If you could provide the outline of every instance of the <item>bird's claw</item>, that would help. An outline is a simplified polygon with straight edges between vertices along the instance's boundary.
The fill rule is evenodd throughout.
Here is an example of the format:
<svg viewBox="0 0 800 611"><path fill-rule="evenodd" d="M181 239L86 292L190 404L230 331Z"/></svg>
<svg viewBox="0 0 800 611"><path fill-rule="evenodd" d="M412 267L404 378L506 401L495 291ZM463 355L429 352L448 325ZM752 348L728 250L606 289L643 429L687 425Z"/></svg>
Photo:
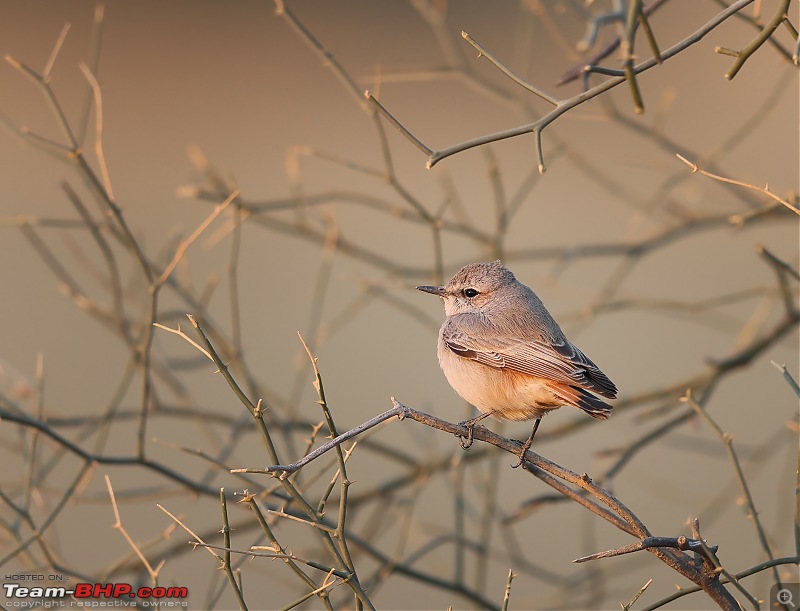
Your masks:
<svg viewBox="0 0 800 611"><path fill-rule="evenodd" d="M473 435L474 424L467 424L466 427L468 431L467 436L459 435L455 435L458 437L460 445L463 450L468 450L472 445L474 440Z"/></svg>
<svg viewBox="0 0 800 611"><path fill-rule="evenodd" d="M525 452L526 454L528 448L526 448L523 446L520 451L518 455L518 461L510 466L513 468L517 468L523 465L525 461Z"/></svg>
<svg viewBox="0 0 800 611"><path fill-rule="evenodd" d="M494 412L485 412L474 418L458 422L459 426L464 426L467 430L467 437L456 432L456 435L459 439L462 449L467 450L472 446L473 440L474 428L477 423L491 415Z"/></svg>

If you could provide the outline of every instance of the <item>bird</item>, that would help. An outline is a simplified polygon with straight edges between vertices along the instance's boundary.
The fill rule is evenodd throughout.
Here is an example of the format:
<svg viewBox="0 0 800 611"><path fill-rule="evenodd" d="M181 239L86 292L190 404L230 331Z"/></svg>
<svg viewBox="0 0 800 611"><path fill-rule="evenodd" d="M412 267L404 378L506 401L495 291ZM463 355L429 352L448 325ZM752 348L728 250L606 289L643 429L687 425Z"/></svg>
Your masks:
<svg viewBox="0 0 800 611"><path fill-rule="evenodd" d="M537 295L499 261L467 264L443 286L416 286L418 290L438 296L443 300L446 318L439 332L437 350L439 363L447 380L457 394L481 412L479 416L459 423L468 429L468 436L459 436L462 447L467 450L472 444L474 426L486 417L514 421L535 420L530 436L521 446L517 467L524 462L525 453L531 446L543 416L551 411L567 405L579 408L595 419L606 420L613 407L595 395L610 399L616 399L618 388L599 367L569 340Z"/></svg>

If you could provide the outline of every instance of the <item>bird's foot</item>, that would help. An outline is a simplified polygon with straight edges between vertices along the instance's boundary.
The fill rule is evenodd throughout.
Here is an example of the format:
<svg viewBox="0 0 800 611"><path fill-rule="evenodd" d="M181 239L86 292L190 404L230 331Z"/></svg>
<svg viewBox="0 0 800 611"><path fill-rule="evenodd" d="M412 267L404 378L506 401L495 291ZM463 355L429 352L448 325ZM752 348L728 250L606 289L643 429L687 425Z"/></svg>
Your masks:
<svg viewBox="0 0 800 611"><path fill-rule="evenodd" d="M460 422L458 424L467 428L468 432L466 436L457 433L456 435L463 450L467 450L472 446L473 440L474 428L477 423L489 416L493 412L486 412L488 413L483 413L474 418Z"/></svg>
<svg viewBox="0 0 800 611"><path fill-rule="evenodd" d="M517 468L523 465L525 461L525 455L527 451L531 447L532 443L532 438L529 438L526 442L522 443L521 441L519 442L521 446L518 455L518 461L510 466L513 468Z"/></svg>

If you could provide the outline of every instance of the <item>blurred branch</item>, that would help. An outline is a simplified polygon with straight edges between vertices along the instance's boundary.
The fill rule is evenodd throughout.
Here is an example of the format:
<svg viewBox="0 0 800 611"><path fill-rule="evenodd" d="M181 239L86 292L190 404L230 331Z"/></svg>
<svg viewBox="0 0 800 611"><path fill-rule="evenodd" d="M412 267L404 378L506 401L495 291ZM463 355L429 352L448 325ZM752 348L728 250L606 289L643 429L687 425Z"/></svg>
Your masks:
<svg viewBox="0 0 800 611"><path fill-rule="evenodd" d="M800 555L795 556L783 557L761 563L732 575L737 579L742 579L762 572L765 570L784 565L797 565L800 561ZM682 588L677 592L660 600L653 604L643 608L643 611L651 611L664 606L687 595L702 591L702 587L696 586L694 587ZM723 584L730 583L729 579L722 577L719 582Z"/></svg>
<svg viewBox="0 0 800 611"><path fill-rule="evenodd" d="M787 263L778 258L762 245L756 245L757 251L771 266L775 271L783 300L784 307L788 315L798 311L796 292L791 289L789 279L791 278L800 282L800 274Z"/></svg>
<svg viewBox="0 0 800 611"><path fill-rule="evenodd" d="M613 53L620 45L624 34L620 33L609 41L603 48L593 55L586 59L583 64L570 70L566 73L557 81L556 85L560 86L568 83L582 76L585 78L590 72L586 69L591 66L595 66L601 61ZM654 0L642 8L642 14L645 18L652 14L669 0ZM577 46L588 48L594 44L586 44L591 40L586 38ZM590 21L590 25L597 23L597 19Z"/></svg>
<svg viewBox="0 0 800 611"><path fill-rule="evenodd" d="M159 573L165 562L164 559L154 568L145 557L138 545L132 539L123 525L121 519L119 510L109 476L107 474L104 476L115 518L115 522L113 528L119 530L128 544L132 549L147 571L150 576L153 585L157 584Z"/></svg>
<svg viewBox="0 0 800 611"><path fill-rule="evenodd" d="M115 200L107 167L103 145L103 110L100 86L95 76L86 64L82 63L78 66L83 73L92 91L94 98L94 105L96 118L95 129L95 151L100 169L104 189L110 200Z"/></svg>
<svg viewBox="0 0 800 611"><path fill-rule="evenodd" d="M91 463L115 466L139 466L145 469L161 475L187 489L206 495L217 495L216 490L201 484L163 464L146 457L132 456L109 456L91 453L60 434L49 426L46 422L0 407L0 419L18 424L27 428L38 430L71 453Z"/></svg>
<svg viewBox="0 0 800 611"><path fill-rule="evenodd" d="M651 578L640 588L627 604L622 605L622 611L630 611L633 605L652 583L653 579Z"/></svg>
<svg viewBox="0 0 800 611"><path fill-rule="evenodd" d="M89 58L85 65L89 73L95 76L98 75L101 52L105 10L103 1L98 1L95 5L94 17L92 26L89 50ZM87 90L79 119L77 123L76 136L78 143L82 144L84 143L89 123L89 117L91 112L93 101L96 101L96 95L94 86L87 82Z"/></svg>
<svg viewBox="0 0 800 611"><path fill-rule="evenodd" d="M191 245L225 209L228 205L238 197L238 191L234 191L228 196L224 202L215 207L214 211L203 221L189 237L180 242L172 259L156 282L156 286L161 286L165 284L167 280L186 252Z"/></svg>
<svg viewBox="0 0 800 611"><path fill-rule="evenodd" d="M689 405L715 432L721 440L732 463L736 477L744 497L748 512L747 516L753 523L762 548L770 560L774 560L774 555L762 523L736 451L733 445L733 437L728 433L724 432L703 407L692 398L691 391L687 391L683 401ZM776 569L773 569L773 576L778 587L782 587L780 577Z"/></svg>

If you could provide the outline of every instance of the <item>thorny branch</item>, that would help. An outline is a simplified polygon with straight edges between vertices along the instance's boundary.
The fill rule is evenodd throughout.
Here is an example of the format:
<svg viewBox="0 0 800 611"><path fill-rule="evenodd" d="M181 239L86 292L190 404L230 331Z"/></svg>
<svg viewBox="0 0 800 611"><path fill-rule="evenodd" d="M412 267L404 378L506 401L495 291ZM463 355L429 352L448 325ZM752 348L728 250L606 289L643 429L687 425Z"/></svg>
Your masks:
<svg viewBox="0 0 800 611"><path fill-rule="evenodd" d="M595 483L586 473L580 475L558 465L529 450L525 454L524 468L549 485L561 490L547 474L576 486L603 503L612 513L595 503L583 503L587 508L626 532L642 538L646 541L664 541L663 537L654 539L639 518L618 499ZM462 437L467 433L466 427L448 422L436 417L409 407L392 398L393 408L320 447L311 455L289 465L274 465L262 470L248 469L244 472L280 473L283 479L332 449L337 448L345 441L381 422L397 417L399 420L410 419L430 427ZM714 600L724 608L734 608L736 601L719 582L715 567L698 567L684 555L671 552L668 547L695 550L699 542L693 542L684 547L664 544L650 545L640 542L642 548L652 552L664 562L697 584ZM491 444L514 455L519 452L519 442L500 436L481 426L475 426L472 438ZM623 522L619 522L616 517L621 518Z"/></svg>

